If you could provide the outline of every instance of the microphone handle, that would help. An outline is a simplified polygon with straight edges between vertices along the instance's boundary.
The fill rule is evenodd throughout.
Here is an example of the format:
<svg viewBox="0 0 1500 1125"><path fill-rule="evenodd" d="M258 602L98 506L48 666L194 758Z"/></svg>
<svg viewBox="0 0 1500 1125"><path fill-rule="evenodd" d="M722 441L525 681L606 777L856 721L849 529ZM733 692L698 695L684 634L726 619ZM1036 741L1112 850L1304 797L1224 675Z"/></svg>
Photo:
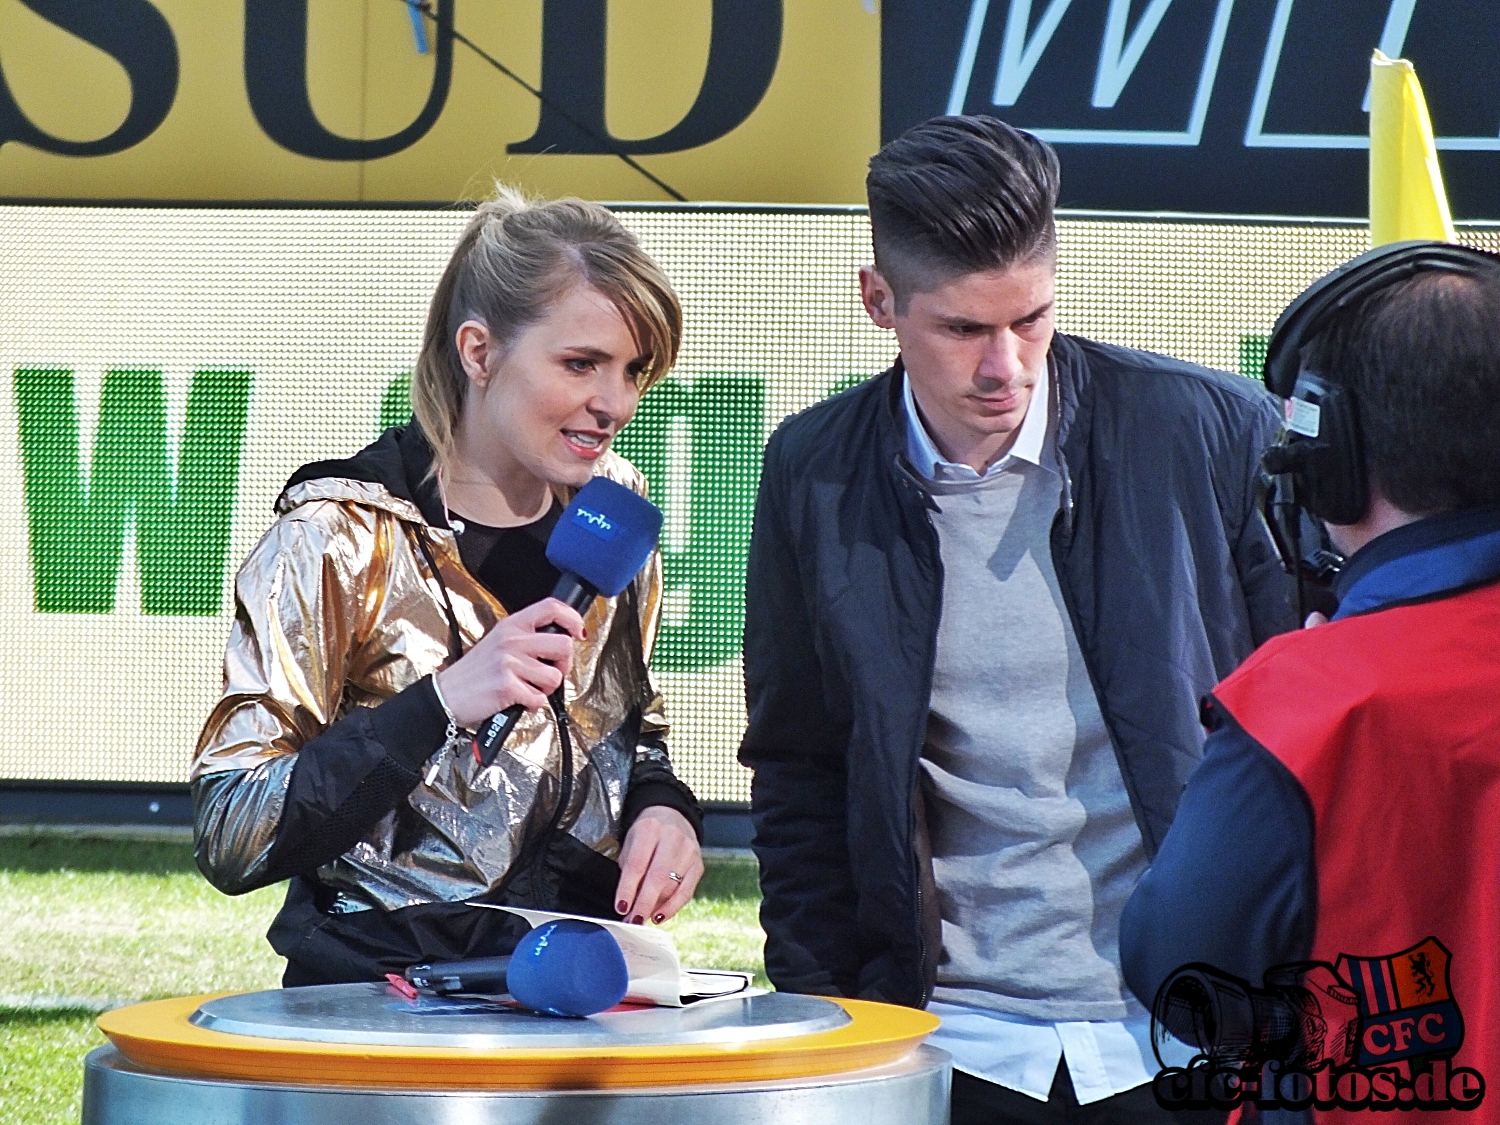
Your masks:
<svg viewBox="0 0 1500 1125"><path fill-rule="evenodd" d="M481 768L487 768L504 745L525 710L522 704L516 703L488 719L481 728L476 740ZM599 593L597 589L571 572L563 572L550 596L564 602L581 614L586 613ZM547 624L536 631L558 634L567 632L557 624Z"/></svg>
<svg viewBox="0 0 1500 1125"><path fill-rule="evenodd" d="M409 967L403 975L408 982L417 988L441 994L465 992L499 994L507 992L507 977L510 955L417 965Z"/></svg>

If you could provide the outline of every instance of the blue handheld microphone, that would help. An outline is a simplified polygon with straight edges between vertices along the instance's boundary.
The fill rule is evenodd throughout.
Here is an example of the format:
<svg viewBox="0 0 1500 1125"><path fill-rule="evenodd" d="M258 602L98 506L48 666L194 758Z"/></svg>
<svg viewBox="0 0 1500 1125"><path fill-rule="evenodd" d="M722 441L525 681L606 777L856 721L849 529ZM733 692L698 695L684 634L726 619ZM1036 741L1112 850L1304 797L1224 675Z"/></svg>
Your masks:
<svg viewBox="0 0 1500 1125"><path fill-rule="evenodd" d="M513 998L532 1010L563 1016L584 1016L607 1010L622 1001L628 989L628 968L617 940L601 925L574 919L560 919L537 926L524 937L512 956L508 974L508 990Z"/></svg>
<svg viewBox="0 0 1500 1125"><path fill-rule="evenodd" d="M618 1005L628 990L628 969L618 943L603 926L582 920L558 919L533 928L522 938L511 956L417 965L405 970L405 979L415 986L442 994L466 992L508 993L520 1004L535 1011L561 1016L589 1016Z"/></svg>
<svg viewBox="0 0 1500 1125"><path fill-rule="evenodd" d="M648 561L657 544L663 520L662 512L651 502L630 489L607 478L595 477L580 489L554 527L546 549L546 557L562 574L551 595L583 614L598 596L614 597L619 595ZM490 718L482 727L477 740L480 762L489 766L526 709L519 703ZM563 628L548 624L541 631L561 633Z"/></svg>

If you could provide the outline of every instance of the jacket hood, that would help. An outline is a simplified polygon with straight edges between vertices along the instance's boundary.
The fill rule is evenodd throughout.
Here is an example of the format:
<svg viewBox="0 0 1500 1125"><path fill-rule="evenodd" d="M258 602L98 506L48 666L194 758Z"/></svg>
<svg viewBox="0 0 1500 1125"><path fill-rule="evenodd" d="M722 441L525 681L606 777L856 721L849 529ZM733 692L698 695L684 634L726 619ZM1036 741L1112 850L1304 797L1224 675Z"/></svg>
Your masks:
<svg viewBox="0 0 1500 1125"><path fill-rule="evenodd" d="M423 522L435 528L449 527L436 478L430 471L434 452L414 422L386 430L377 440L350 457L312 462L295 471L274 505L278 516L313 500L336 499L385 510L403 519Z"/></svg>

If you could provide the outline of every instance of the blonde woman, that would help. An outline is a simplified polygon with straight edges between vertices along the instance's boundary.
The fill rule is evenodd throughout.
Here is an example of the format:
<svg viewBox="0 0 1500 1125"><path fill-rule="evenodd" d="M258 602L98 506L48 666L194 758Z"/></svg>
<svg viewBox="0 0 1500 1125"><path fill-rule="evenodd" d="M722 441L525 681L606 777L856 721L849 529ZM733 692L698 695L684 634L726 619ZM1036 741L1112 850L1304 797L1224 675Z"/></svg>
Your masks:
<svg viewBox="0 0 1500 1125"><path fill-rule="evenodd" d="M701 874L699 808L667 758L663 706L646 669L660 611L659 556L618 599L599 599L585 617L547 596L557 577L543 551L562 502L597 473L643 491L642 475L608 448L645 393L674 363L681 336L681 310L668 278L606 209L574 199L533 204L504 189L469 222L433 296L413 386L414 419L349 459L304 465L277 500L278 519L240 568L223 694L202 731L192 771L197 865L215 886L230 895L290 878L287 900L268 934L292 985L378 979L417 962L507 953L526 926L511 915L467 906L475 900L661 923L683 907ZM492 767L478 765L468 732L515 702L528 709ZM566 680L566 709L553 710L546 697Z"/></svg>

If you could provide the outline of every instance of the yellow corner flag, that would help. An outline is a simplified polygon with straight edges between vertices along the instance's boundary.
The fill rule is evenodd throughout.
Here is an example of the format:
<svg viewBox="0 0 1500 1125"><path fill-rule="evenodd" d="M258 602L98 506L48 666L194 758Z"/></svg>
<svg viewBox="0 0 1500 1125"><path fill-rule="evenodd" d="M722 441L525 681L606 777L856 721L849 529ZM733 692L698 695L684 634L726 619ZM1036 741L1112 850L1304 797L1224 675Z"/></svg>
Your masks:
<svg viewBox="0 0 1500 1125"><path fill-rule="evenodd" d="M1369 203L1372 247L1412 238L1457 242L1438 163L1433 131L1421 87L1412 64L1404 59L1392 60L1376 49L1371 64Z"/></svg>

